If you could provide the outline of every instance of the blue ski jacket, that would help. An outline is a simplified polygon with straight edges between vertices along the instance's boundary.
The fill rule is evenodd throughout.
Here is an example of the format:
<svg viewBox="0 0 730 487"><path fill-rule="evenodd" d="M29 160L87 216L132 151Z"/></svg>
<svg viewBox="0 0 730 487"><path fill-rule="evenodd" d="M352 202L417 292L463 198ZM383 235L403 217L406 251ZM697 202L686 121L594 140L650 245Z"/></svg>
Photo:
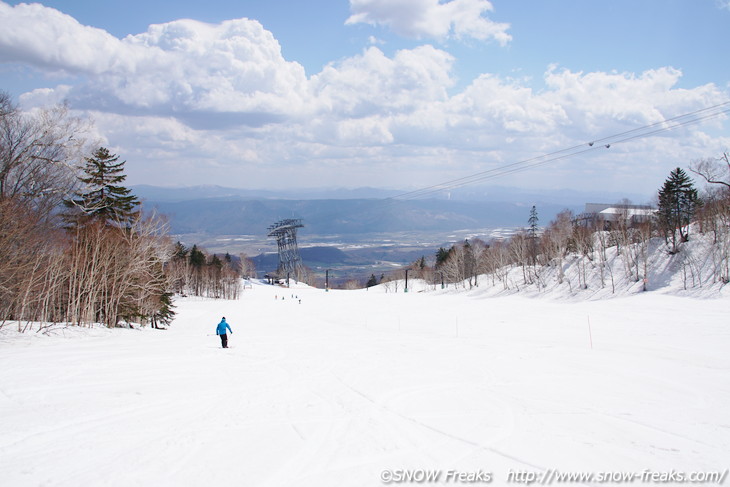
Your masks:
<svg viewBox="0 0 730 487"><path fill-rule="evenodd" d="M217 335L221 335L226 334L226 329L228 329L228 331L232 333L232 331L225 319L222 319L220 323L217 325L216 332Z"/></svg>

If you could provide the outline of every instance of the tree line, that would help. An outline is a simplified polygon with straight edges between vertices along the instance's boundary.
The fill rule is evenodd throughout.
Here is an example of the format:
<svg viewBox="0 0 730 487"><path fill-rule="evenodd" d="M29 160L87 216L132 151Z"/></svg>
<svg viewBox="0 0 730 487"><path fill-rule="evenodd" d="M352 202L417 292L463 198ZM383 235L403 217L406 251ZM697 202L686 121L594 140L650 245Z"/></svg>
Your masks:
<svg viewBox="0 0 730 487"><path fill-rule="evenodd" d="M243 254L235 258L227 253L222 258L215 254L209 254L204 250L195 245L191 248L185 247L180 241L174 245L172 256L167 266L168 275L174 292L180 295L191 295L227 299L238 299L240 291L240 278L250 279L256 277L256 268L253 260Z"/></svg>
<svg viewBox="0 0 730 487"><path fill-rule="evenodd" d="M431 260L421 258L408 267L410 277L422 279L435 286L449 284L471 288L478 286L480 279L488 279L490 284L510 289L514 287L535 285L540 289L547 288L546 275L555 276L559 284L567 283L571 290L588 288L590 276L597 276L601 287L610 287L614 293L619 279L630 282L647 282L650 266L650 245L662 240L667 253L671 255L681 254L682 245L689 240L691 227L711 237L712 245L703 265L692 255L679 255L686 282L700 282L702 268L708 268L712 282L730 283L730 163L727 152L719 158L697 161L690 164L690 170L708 182L702 197L685 170L675 168L657 192L654 210L637 214L630 202L624 201L614 206L617 212L609 218L602 215L576 215L570 210L562 211L544 227L539 227L537 209L532 207L526 228L522 228L509 238L487 242L474 238L438 250ZM396 291L404 276L403 270L378 278L372 274L367 283L367 287L381 283ZM569 257L578 270L569 280L565 273L566 261ZM514 269L520 269L518 282L511 276ZM619 272L614 264L617 259L621 263Z"/></svg>
<svg viewBox="0 0 730 487"><path fill-rule="evenodd" d="M189 252L171 243L165 218L153 213L144 212L138 199L125 186L124 161L104 147L89 150L94 144L88 140L90 124L71 115L67 107L60 106L28 113L20 111L7 94L0 92L0 326L8 321L17 321L22 329L32 323L65 323L83 326L98 322L110 327L133 322L148 323L155 327L169 324L174 316L172 296L176 292L233 299L237 297L239 267L195 247Z"/></svg>

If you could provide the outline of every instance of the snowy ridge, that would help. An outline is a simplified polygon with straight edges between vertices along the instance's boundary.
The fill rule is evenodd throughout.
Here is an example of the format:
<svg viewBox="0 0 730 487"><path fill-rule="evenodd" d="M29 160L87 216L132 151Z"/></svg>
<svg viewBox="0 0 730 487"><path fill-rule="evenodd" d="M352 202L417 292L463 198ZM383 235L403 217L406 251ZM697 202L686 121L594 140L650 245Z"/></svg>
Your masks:
<svg viewBox="0 0 730 487"><path fill-rule="evenodd" d="M565 300L596 300L630 296L648 291L664 294L705 298L730 297L730 286L720 279L724 275L721 253L730 254L727 248L722 248L723 243L713 243L711 236L694 233L688 242L683 243L679 253L672 254L662 238L654 237L648 243L645 256L641 255L638 244L634 244L628 252L621 253L616 247L607 248L604 271L595 251L592 259L573 253L569 254L562 262L562 280L560 270L554 265L529 267L524 272L521 266L509 266L498 273L478 275L477 286L470 287L467 281L449 284L442 291L440 283L432 284L416 279L409 279L409 291L421 292L443 292L450 293L467 292L470 296L493 297L515 295ZM381 292L401 292L405 285L404 280L399 280L397 284L393 282L378 285L375 289ZM644 282L644 257L646 261L646 286ZM725 247L730 246L730 242L724 242Z"/></svg>

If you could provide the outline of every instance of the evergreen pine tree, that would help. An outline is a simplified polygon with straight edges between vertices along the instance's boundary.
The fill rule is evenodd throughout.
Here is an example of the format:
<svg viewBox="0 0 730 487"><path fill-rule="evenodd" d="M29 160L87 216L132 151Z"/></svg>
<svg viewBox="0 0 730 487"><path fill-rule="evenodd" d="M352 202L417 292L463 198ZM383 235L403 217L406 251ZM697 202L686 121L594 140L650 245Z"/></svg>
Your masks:
<svg viewBox="0 0 730 487"><path fill-rule="evenodd" d="M528 233L530 238L537 238L538 222L539 221L536 206L533 205L531 209L530 214L528 221L529 228Z"/></svg>
<svg viewBox="0 0 730 487"><path fill-rule="evenodd" d="M673 253L677 252L677 242L676 235L678 230L681 241L688 241L688 226L699 202L698 192L694 187L692 181L680 167L672 171L659 192L658 196L659 202L658 215L661 228L664 230L665 238L671 237Z"/></svg>
<svg viewBox="0 0 730 487"><path fill-rule="evenodd" d="M200 250L195 244L193 246L189 253L189 262L192 269L191 281L192 293L197 296L201 296L203 292L203 270L206 264L206 254Z"/></svg>
<svg viewBox="0 0 730 487"><path fill-rule="evenodd" d="M530 264L534 265L537 259L538 239L538 222L539 220L535 204L533 205L530 211L530 215L528 221L528 256Z"/></svg>
<svg viewBox="0 0 730 487"><path fill-rule="evenodd" d="M173 260L179 261L184 260L187 258L189 250L179 241L174 246L173 256Z"/></svg>
<svg viewBox="0 0 730 487"><path fill-rule="evenodd" d="M174 310L175 307L173 303L173 293L169 292L165 292L159 296L159 308L151 317L151 323L153 328L159 328L160 324L167 326L172 322L176 314Z"/></svg>
<svg viewBox="0 0 730 487"><path fill-rule="evenodd" d="M189 253L189 261L193 268L198 269L205 265L206 261L206 257L204 253L196 246L198 245L193 245L193 246Z"/></svg>
<svg viewBox="0 0 730 487"><path fill-rule="evenodd" d="M67 222L78 225L88 222L97 221L107 224L118 224L129 227L139 213L138 207L139 201L136 196L131 194L131 190L121 185L127 177L123 174L125 161L119 162L119 156L112 154L105 148L101 147L95 151L91 157L85 159L86 163L83 169L85 176L78 179L85 185L82 190L76 192L73 198L64 202L71 211L63 216Z"/></svg>
<svg viewBox="0 0 730 487"><path fill-rule="evenodd" d="M222 269L223 265L223 263L219 257L215 254L213 254L208 265L210 265L214 270L218 272Z"/></svg>
<svg viewBox="0 0 730 487"><path fill-rule="evenodd" d="M442 247L440 247L436 253L436 267L438 267L444 263L445 263L451 253L452 249L447 250Z"/></svg>
<svg viewBox="0 0 730 487"><path fill-rule="evenodd" d="M366 284L366 288L367 286L368 288L374 286L378 284L377 279L374 274L372 274Z"/></svg>

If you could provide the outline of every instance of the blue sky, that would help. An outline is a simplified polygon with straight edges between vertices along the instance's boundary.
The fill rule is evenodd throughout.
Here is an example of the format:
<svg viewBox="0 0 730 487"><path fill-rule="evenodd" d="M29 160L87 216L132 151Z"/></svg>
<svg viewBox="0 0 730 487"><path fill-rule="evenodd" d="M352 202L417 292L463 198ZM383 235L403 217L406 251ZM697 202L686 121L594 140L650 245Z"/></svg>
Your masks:
<svg viewBox="0 0 730 487"><path fill-rule="evenodd" d="M0 86L28 109L65 100L77 114L95 120L90 139L108 146L127 160L129 182L166 185L213 184L254 188L343 186L373 186L412 189L485 171L715 105L730 100L730 66L726 63L730 6L728 0L540 1L461 0L157 1L104 2L51 0L33 5L0 1ZM725 118L719 118L617 146L612 150L573 157L491 182L535 188L598 189L648 194L660 185L671 169L699 158L715 157L730 147Z"/></svg>

